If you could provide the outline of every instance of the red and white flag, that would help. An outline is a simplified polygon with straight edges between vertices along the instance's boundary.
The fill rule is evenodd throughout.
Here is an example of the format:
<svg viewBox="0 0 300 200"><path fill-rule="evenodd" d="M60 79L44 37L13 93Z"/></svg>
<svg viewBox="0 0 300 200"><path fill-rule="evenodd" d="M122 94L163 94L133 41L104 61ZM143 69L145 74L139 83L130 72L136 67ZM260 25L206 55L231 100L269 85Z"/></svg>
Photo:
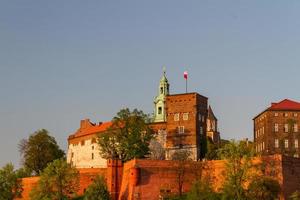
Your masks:
<svg viewBox="0 0 300 200"><path fill-rule="evenodd" d="M188 77L188 72L186 71L184 71L184 79L186 79L187 81Z"/></svg>

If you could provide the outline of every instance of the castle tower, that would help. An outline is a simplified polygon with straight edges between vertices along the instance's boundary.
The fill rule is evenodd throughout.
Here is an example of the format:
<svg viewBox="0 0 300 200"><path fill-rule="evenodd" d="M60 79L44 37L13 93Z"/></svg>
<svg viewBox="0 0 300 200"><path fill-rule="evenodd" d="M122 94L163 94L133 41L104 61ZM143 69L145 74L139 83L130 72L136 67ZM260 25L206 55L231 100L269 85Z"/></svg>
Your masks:
<svg viewBox="0 0 300 200"><path fill-rule="evenodd" d="M166 120L165 102L165 99L168 94L169 96L169 85L168 81L166 77L166 73L165 69L164 69L162 78L161 78L159 86L159 91L158 96L155 97L154 104L155 108L154 113L154 122L165 122Z"/></svg>

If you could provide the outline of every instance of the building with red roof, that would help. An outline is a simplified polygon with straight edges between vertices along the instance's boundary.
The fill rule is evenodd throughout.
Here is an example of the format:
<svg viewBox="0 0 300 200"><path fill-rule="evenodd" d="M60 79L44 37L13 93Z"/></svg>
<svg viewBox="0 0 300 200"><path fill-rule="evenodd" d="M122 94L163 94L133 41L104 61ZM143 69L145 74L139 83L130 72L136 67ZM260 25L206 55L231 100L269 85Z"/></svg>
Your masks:
<svg viewBox="0 0 300 200"><path fill-rule="evenodd" d="M298 102L287 99L285 99L277 103L270 103L272 105L259 114L253 119L254 123L254 139L256 152L263 154L271 154L280 153L289 156L299 157L299 140L300 140L298 127L300 122L300 103Z"/></svg>
<svg viewBox="0 0 300 200"><path fill-rule="evenodd" d="M104 133L112 124L112 122L101 122L97 124L93 123L88 119L85 119L80 121L80 128L73 134L68 137L68 146L67 161L77 168L107 168L107 163L106 159L102 158L99 153L99 150L97 142L97 136Z"/></svg>

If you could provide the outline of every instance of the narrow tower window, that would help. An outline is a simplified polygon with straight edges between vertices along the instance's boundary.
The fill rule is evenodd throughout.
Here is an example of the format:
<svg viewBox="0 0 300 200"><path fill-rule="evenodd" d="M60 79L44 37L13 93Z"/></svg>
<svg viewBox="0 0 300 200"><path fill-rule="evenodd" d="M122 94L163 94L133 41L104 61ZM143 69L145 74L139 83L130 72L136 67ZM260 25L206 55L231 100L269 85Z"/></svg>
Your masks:
<svg viewBox="0 0 300 200"><path fill-rule="evenodd" d="M162 107L158 107L158 114L162 114Z"/></svg>
<svg viewBox="0 0 300 200"><path fill-rule="evenodd" d="M163 87L160 88L160 93L163 94Z"/></svg>

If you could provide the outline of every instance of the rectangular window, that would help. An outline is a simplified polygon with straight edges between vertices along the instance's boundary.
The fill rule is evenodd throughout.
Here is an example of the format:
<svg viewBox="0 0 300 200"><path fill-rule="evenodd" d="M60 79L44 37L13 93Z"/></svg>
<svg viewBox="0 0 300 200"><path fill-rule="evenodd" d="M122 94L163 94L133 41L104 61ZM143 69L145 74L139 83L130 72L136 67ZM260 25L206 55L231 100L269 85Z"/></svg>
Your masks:
<svg viewBox="0 0 300 200"><path fill-rule="evenodd" d="M275 148L279 148L279 143L278 139L275 139Z"/></svg>
<svg viewBox="0 0 300 200"><path fill-rule="evenodd" d="M179 121L179 113L175 113L174 116L174 121Z"/></svg>
<svg viewBox="0 0 300 200"><path fill-rule="evenodd" d="M189 113L184 113L183 116L183 120L187 121L189 117Z"/></svg>
<svg viewBox="0 0 300 200"><path fill-rule="evenodd" d="M295 158L299 158L299 154L297 153L295 153L294 156Z"/></svg>
<svg viewBox="0 0 300 200"><path fill-rule="evenodd" d="M85 141L83 139L81 142L81 146L84 146L85 145Z"/></svg>
<svg viewBox="0 0 300 200"><path fill-rule="evenodd" d="M299 115L296 113L293 114L295 118L296 117Z"/></svg>
<svg viewBox="0 0 300 200"><path fill-rule="evenodd" d="M284 113L284 117L288 117L288 113Z"/></svg>
<svg viewBox="0 0 300 200"><path fill-rule="evenodd" d="M202 118L202 122L205 122L205 116L203 114Z"/></svg>
<svg viewBox="0 0 300 200"><path fill-rule="evenodd" d="M286 132L287 134L288 130L288 124L284 124L284 132Z"/></svg>
<svg viewBox="0 0 300 200"><path fill-rule="evenodd" d="M91 158L93 161L94 157L94 153L91 154Z"/></svg>
<svg viewBox="0 0 300 200"><path fill-rule="evenodd" d="M298 148L298 139L295 139L294 144L295 148Z"/></svg>
<svg viewBox="0 0 300 200"><path fill-rule="evenodd" d="M184 132L184 126L179 126L178 129L179 134L183 134Z"/></svg>
<svg viewBox="0 0 300 200"><path fill-rule="evenodd" d="M265 143L263 141L262 146L263 151L265 148Z"/></svg>
<svg viewBox="0 0 300 200"><path fill-rule="evenodd" d="M198 115L199 119L197 120L201 121L202 117L200 112Z"/></svg>
<svg viewBox="0 0 300 200"><path fill-rule="evenodd" d="M288 148L289 147L288 140L289 139L285 139L285 148Z"/></svg>
<svg viewBox="0 0 300 200"><path fill-rule="evenodd" d="M279 124L275 123L274 126L274 131L277 132L278 132L279 128Z"/></svg>
<svg viewBox="0 0 300 200"><path fill-rule="evenodd" d="M262 133L264 136L264 126L262 129Z"/></svg>
<svg viewBox="0 0 300 200"><path fill-rule="evenodd" d="M278 115L278 113L274 113L274 116L277 117Z"/></svg>
<svg viewBox="0 0 300 200"><path fill-rule="evenodd" d="M74 153L72 151L71 156L72 159L74 157Z"/></svg>
<svg viewBox="0 0 300 200"><path fill-rule="evenodd" d="M294 124L294 132L298 132L298 124Z"/></svg>

